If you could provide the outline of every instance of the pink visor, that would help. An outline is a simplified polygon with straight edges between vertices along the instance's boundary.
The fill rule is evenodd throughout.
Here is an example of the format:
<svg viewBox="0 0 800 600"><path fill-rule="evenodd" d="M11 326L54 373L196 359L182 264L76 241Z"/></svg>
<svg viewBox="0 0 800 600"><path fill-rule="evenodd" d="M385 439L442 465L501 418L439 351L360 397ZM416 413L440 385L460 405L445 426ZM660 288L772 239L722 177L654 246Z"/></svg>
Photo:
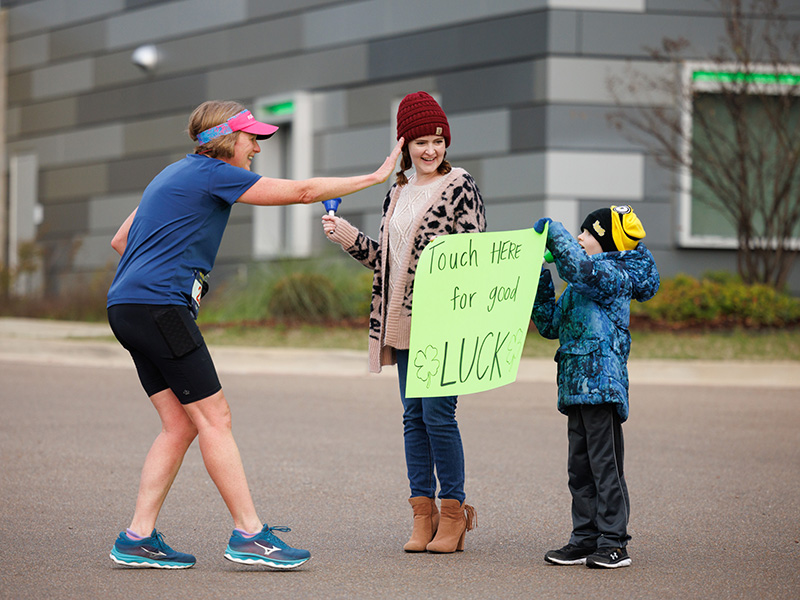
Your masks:
<svg viewBox="0 0 800 600"><path fill-rule="evenodd" d="M197 135L197 139L200 144L204 144L220 136L229 134L238 131L242 131L246 133L255 134L257 139L266 139L272 136L279 128L276 126L257 121L249 110L243 110L227 120L226 122L206 130Z"/></svg>

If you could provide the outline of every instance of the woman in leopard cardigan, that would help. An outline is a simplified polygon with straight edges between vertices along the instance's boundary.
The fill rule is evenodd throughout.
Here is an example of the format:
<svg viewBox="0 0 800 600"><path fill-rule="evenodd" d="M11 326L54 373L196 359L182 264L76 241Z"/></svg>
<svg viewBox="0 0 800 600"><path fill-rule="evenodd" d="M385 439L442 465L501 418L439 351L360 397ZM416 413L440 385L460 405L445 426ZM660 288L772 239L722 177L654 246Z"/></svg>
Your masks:
<svg viewBox="0 0 800 600"><path fill-rule="evenodd" d="M457 397L406 398L405 384L408 367L413 281L419 258L425 246L437 236L458 233L472 233L485 231L484 204L477 186L469 173L460 168L453 168L446 160L446 150L450 142L450 129L445 113L432 97L423 91L407 95L399 106L397 118L397 139L405 139L397 180L384 198L379 238L371 239L340 217L323 215L323 228L330 240L340 244L353 258L374 271L369 334L369 362L371 371L380 372L382 365L397 364L401 399L403 403L404 443L414 520L413 531L404 551L448 553L463 549L464 533L471 528L476 511L465 502L464 482L465 478L463 446L455 414ZM438 476L441 513L435 503ZM414 174L408 179L404 171L414 166Z"/></svg>

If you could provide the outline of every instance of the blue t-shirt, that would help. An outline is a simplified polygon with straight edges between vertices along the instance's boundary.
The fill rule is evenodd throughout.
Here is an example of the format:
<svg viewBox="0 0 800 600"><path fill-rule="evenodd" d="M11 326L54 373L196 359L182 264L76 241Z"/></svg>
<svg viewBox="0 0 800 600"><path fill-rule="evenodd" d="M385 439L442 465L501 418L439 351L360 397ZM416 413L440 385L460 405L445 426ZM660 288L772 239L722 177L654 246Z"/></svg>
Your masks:
<svg viewBox="0 0 800 600"><path fill-rule="evenodd" d="M127 244L109 291L107 306L131 303L136 304L185 305L192 308L192 293L198 273L204 276L212 270L233 203L259 179L259 175L214 158L193 154L167 167L151 181L145 190L128 234Z"/></svg>

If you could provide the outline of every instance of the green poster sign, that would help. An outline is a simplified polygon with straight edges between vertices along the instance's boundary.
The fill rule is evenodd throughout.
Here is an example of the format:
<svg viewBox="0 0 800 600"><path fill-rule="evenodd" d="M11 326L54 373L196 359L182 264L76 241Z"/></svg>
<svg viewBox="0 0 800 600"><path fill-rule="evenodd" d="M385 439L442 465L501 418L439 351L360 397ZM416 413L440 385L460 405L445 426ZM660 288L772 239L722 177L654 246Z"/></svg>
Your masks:
<svg viewBox="0 0 800 600"><path fill-rule="evenodd" d="M532 229L526 230L441 236L428 243L419 260L414 281L412 319L406 392L407 397L433 397L474 393L502 386L515 381L527 331L545 249L546 233L538 234Z"/></svg>

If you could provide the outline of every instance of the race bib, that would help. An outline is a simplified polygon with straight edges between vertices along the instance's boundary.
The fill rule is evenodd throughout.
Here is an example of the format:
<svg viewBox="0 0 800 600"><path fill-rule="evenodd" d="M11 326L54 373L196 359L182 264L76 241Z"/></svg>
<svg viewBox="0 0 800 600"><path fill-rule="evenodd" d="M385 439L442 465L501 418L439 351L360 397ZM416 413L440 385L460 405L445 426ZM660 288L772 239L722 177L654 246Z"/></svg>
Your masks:
<svg viewBox="0 0 800 600"><path fill-rule="evenodd" d="M191 308L194 316L196 318L198 314L201 300L203 296L208 290L208 282L207 284L208 275L198 271L194 271L194 281L193 281L191 294L192 304Z"/></svg>

